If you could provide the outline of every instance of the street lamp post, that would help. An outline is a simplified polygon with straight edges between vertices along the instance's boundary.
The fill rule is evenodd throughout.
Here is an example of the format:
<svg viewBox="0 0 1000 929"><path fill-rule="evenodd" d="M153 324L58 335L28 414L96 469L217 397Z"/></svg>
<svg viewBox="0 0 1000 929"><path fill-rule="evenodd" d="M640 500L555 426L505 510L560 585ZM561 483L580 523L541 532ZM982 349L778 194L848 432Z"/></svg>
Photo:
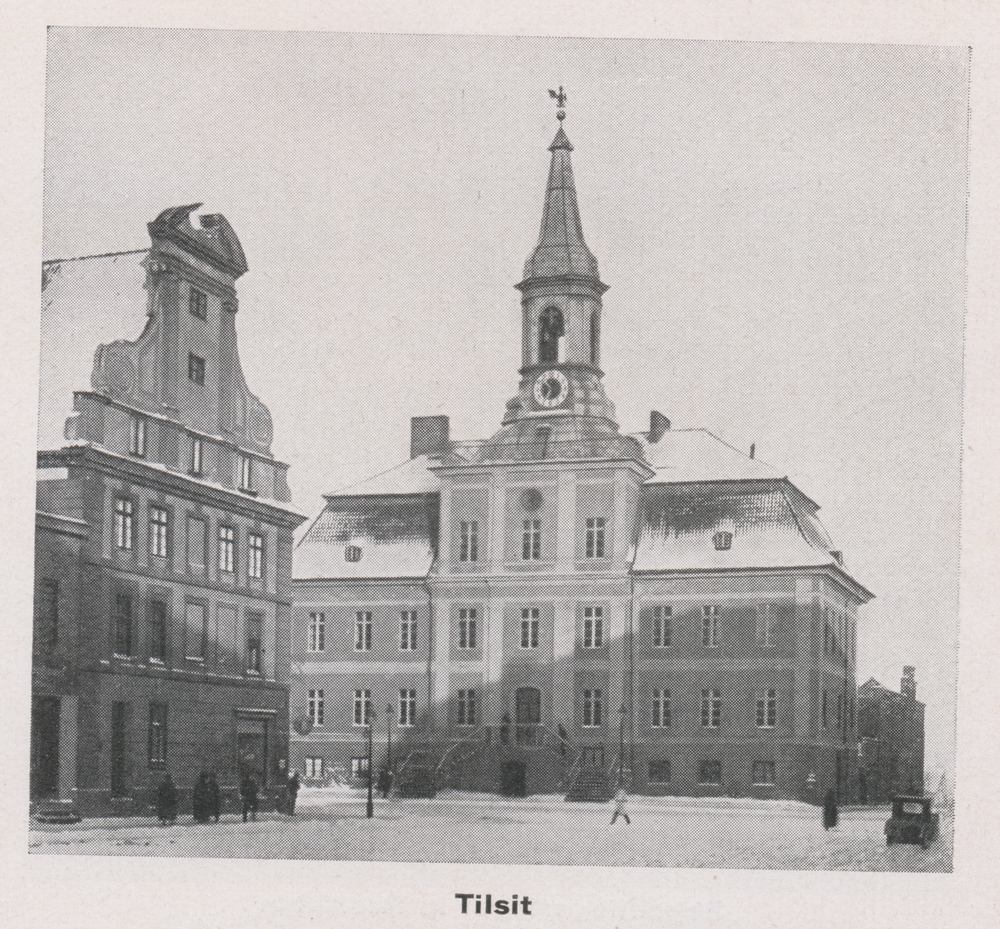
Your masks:
<svg viewBox="0 0 1000 929"><path fill-rule="evenodd" d="M387 728L387 751L385 788L385 796L388 797L392 781L392 766L391 743L391 723L393 709L391 704L387 704L386 708Z"/></svg>
<svg viewBox="0 0 1000 929"><path fill-rule="evenodd" d="M366 813L368 818L373 818L373 726L375 714L374 708L370 710L368 721L368 747L367 764L368 768L367 801Z"/></svg>
<svg viewBox="0 0 1000 929"><path fill-rule="evenodd" d="M619 758L619 788L624 787L624 745L625 723L627 713L627 709L624 702L620 709L620 735Z"/></svg>

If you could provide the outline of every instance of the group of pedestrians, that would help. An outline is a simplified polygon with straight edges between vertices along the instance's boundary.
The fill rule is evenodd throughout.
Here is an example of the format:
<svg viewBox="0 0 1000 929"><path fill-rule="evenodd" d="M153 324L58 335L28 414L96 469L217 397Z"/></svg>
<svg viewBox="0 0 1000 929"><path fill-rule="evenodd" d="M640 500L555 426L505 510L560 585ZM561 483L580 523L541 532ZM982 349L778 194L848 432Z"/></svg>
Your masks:
<svg viewBox="0 0 1000 929"><path fill-rule="evenodd" d="M221 793L215 773L203 771L194 786L192 797L192 812L194 821L200 823L219 822L221 810ZM156 812L161 825L169 825L177 822L178 792L170 774L166 773L156 791ZM256 821L260 803L260 788L251 773L247 772L242 777L239 788L243 822ZM283 813L294 815L296 801L300 786L298 773L293 771L286 783Z"/></svg>

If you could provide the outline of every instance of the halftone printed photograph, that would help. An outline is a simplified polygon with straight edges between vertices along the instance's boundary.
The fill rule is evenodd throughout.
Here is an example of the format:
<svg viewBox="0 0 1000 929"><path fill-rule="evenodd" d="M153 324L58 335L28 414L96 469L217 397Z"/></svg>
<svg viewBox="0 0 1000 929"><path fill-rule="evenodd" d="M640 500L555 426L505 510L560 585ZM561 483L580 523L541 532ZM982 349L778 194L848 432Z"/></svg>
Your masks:
<svg viewBox="0 0 1000 929"><path fill-rule="evenodd" d="M28 845L31 854L740 869L952 872L953 852L970 55L969 47L55 27L49 30L46 62L44 212ZM532 915L529 896L457 893L461 914Z"/></svg>

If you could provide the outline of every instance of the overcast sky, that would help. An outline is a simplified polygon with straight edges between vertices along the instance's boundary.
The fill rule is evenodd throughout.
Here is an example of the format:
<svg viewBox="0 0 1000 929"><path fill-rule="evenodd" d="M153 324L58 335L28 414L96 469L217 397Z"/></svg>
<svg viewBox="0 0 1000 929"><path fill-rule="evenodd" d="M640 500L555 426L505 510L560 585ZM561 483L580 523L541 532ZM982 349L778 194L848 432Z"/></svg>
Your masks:
<svg viewBox="0 0 1000 929"><path fill-rule="evenodd" d="M823 507L820 514L856 578L878 595L861 613L858 674L897 689L902 665L917 666L918 696L928 702L928 762L951 766L956 645L966 185L967 49L933 47L57 29L50 32L47 91L45 258L69 257L145 247L147 223L165 207L200 201L230 219L252 269L240 282L239 345L248 384L273 411L276 455L290 462L294 501L310 515L320 510L322 492L337 489L406 459L410 416L447 413L457 438L489 437L518 386L520 296L512 287L537 239L555 112L546 90L564 84L584 233L607 285L601 356L623 431L645 429L653 406L679 427L701 426L777 466Z"/></svg>

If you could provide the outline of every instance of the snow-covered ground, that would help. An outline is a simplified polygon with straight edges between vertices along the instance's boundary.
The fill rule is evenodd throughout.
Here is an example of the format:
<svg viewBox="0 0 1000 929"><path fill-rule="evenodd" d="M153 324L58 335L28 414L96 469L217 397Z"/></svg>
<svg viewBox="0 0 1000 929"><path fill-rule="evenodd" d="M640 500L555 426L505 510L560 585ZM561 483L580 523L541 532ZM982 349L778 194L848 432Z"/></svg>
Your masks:
<svg viewBox="0 0 1000 929"><path fill-rule="evenodd" d="M295 818L266 813L255 822L243 824L239 817L227 816L217 825L197 825L188 817L167 828L145 818L87 820L72 827L31 824L30 851L37 854L156 855L176 856L631 866L904 871L950 871L952 867L952 822L943 812L941 835L926 852L918 846L886 846L883 830L887 810L849 809L842 811L840 825L827 833L821 826L819 809L796 802L719 799L633 798L627 807L633 823L610 825L612 804L565 803L561 796L514 799L450 792L431 800L376 799L374 819L365 817L365 795L347 788L302 791Z"/></svg>

